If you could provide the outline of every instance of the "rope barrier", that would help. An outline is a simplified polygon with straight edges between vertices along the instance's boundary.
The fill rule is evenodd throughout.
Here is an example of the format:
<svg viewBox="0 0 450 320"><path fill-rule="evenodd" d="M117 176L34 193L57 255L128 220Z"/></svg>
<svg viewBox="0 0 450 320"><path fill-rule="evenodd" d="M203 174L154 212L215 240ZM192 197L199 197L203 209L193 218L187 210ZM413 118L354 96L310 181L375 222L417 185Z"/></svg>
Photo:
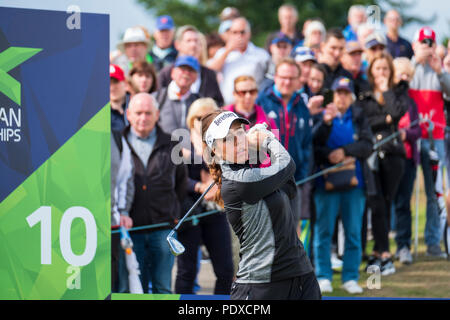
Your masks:
<svg viewBox="0 0 450 320"><path fill-rule="evenodd" d="M314 179L323 175L333 170L345 165L349 163L354 160L350 159L337 164L327 168L314 174L307 177L296 182L296 185L299 186ZM167 222L166 223L162 223L135 227L128 229L128 232L143 230L149 230L164 227L169 227L172 225ZM217 210L213 210L205 212L195 215L193 215L187 218L186 221L193 221L193 225L197 225L199 219L207 216L222 212L223 211ZM373 149L374 151L381 147L381 146L394 139L400 134L400 131L397 131L392 134L374 144ZM430 120L418 119L410 123L409 128L413 126L418 123L430 122ZM119 233L121 230L112 230L111 233ZM445 126L445 130L450 131L450 127ZM441 126L441 125L434 123L434 125Z"/></svg>

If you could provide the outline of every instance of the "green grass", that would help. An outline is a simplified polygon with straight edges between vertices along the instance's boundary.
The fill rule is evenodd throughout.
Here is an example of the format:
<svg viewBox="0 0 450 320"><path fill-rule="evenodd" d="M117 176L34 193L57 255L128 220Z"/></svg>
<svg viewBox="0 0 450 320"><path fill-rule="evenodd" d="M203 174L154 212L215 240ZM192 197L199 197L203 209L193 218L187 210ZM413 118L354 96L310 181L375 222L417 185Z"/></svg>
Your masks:
<svg viewBox="0 0 450 320"><path fill-rule="evenodd" d="M423 186L423 177L420 171L418 177L420 182L419 209L419 222L418 226L419 236L419 242L417 250L417 257L413 254L414 261L413 264L406 266L395 260L396 273L388 276L381 276L380 285L381 289L367 289L367 280L371 275L366 273L364 269L367 263L363 262L360 266L360 279L358 283L364 290L363 294L355 295L351 295L341 288L342 282L340 273L334 273L332 283L334 292L323 296L347 297L351 296L370 297L392 297L407 298L411 297L420 298L450 298L450 261L441 259L439 260L434 260L426 256L426 246L424 242L424 233L426 217L426 199ZM413 194L412 201L412 233L413 235L411 252L414 252L415 214L415 194ZM397 248L394 240L390 238L391 252L394 253ZM366 252L370 253L373 246L373 241L368 241Z"/></svg>

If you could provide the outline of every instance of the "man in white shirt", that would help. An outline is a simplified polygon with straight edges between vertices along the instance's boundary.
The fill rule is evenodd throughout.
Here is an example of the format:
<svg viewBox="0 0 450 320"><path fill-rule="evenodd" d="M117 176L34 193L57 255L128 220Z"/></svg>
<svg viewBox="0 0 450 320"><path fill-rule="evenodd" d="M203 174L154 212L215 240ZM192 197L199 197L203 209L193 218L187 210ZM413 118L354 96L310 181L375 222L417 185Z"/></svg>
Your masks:
<svg viewBox="0 0 450 320"><path fill-rule="evenodd" d="M208 63L208 67L222 74L219 84L226 104L231 104L234 100L233 94L234 86L234 79L239 76L244 75L249 75L254 77L258 86L263 80L270 62L270 56L264 49L257 47L250 41L251 35L251 30L249 22L243 16L233 20L232 24L229 30L229 35L225 47L218 50L213 59Z"/></svg>

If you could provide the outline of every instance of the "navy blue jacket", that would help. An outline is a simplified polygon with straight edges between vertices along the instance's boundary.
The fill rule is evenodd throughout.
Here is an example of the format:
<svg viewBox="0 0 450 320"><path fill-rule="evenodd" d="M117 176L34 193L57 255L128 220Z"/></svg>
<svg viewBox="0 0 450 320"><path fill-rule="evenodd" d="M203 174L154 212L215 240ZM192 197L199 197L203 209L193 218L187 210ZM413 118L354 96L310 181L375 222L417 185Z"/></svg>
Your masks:
<svg viewBox="0 0 450 320"><path fill-rule="evenodd" d="M309 111L300 94L295 93L292 99L292 106L288 112L281 98L276 95L274 91L274 86L260 93L255 104L262 106L266 114L275 121L279 130L280 141L291 156L296 164L295 179L297 181L306 177L308 172L310 157L312 150L312 131L310 123L310 116ZM288 121L288 127L286 124L286 116Z"/></svg>

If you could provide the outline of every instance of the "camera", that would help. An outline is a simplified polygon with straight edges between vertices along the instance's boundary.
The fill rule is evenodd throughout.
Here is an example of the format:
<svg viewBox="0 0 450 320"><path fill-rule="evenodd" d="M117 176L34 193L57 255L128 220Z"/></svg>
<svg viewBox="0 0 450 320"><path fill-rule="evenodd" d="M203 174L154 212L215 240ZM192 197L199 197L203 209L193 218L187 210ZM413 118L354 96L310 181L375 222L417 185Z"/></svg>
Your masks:
<svg viewBox="0 0 450 320"><path fill-rule="evenodd" d="M426 44L431 48L433 45L434 41L432 39L426 38L428 39L423 39L421 42L421 43Z"/></svg>

